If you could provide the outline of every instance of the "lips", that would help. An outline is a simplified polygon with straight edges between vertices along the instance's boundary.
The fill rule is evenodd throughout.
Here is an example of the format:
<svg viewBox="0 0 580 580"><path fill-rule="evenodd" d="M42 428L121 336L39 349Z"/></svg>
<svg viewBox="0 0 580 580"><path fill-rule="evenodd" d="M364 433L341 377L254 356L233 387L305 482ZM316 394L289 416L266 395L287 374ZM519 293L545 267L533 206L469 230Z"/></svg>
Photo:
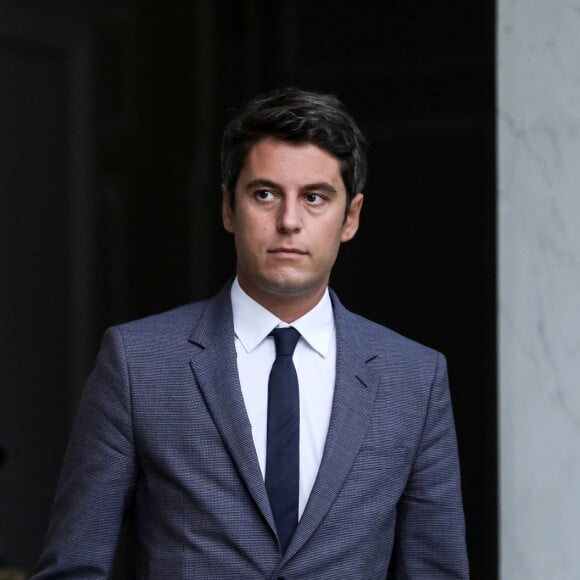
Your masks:
<svg viewBox="0 0 580 580"><path fill-rule="evenodd" d="M275 248L267 251L269 253L283 255L307 255L308 253L307 251L297 248L293 248L282 247L278 248Z"/></svg>

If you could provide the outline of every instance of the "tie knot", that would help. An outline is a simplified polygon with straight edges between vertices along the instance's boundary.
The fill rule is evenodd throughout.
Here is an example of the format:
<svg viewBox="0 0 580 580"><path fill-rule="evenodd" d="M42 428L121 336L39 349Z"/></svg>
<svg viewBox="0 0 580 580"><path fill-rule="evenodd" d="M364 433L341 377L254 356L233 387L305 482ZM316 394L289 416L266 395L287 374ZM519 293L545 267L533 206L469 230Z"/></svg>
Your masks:
<svg viewBox="0 0 580 580"><path fill-rule="evenodd" d="M271 335L274 337L277 357L284 356L292 356L297 343L300 337L300 333L293 327L286 327L282 328L277 328L272 331Z"/></svg>

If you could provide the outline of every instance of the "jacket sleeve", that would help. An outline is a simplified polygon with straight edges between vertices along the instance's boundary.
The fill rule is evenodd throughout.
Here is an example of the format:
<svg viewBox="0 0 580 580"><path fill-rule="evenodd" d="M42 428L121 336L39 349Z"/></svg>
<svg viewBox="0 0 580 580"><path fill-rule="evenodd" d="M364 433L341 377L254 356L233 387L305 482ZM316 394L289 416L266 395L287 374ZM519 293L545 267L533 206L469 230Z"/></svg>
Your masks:
<svg viewBox="0 0 580 580"><path fill-rule="evenodd" d="M89 579L105 578L110 576L117 540L124 515L129 508L135 483L136 472L131 410L131 388L121 333L114 327L105 333L96 364L83 393L68 445L50 517L48 532L33 580L78 578Z"/></svg>
<svg viewBox="0 0 580 580"><path fill-rule="evenodd" d="M388 579L405 580L424 578L449 580L454 579L465 580L469 578L469 572L465 538L465 530L461 491L461 485L456 437L445 360L439 353L438 360L430 391L429 401L421 438L408 482L398 506L394 554Z"/></svg>

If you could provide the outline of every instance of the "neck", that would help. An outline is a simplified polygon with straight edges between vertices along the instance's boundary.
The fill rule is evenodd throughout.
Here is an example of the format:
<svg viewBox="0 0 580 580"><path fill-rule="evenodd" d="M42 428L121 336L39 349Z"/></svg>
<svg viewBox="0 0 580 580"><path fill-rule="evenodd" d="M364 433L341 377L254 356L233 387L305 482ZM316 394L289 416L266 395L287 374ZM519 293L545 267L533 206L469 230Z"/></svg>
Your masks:
<svg viewBox="0 0 580 580"><path fill-rule="evenodd" d="M326 285L314 292L297 294L287 293L277 293L269 292L246 283L242 279L238 278L241 287L249 296L284 322L290 324L310 311L320 302L326 290Z"/></svg>

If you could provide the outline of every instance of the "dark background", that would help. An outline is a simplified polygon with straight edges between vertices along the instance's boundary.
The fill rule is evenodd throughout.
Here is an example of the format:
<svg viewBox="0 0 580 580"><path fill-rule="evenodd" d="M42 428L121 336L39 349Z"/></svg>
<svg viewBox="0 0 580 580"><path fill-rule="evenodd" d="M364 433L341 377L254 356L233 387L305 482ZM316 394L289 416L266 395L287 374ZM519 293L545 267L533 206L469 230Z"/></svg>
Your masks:
<svg viewBox="0 0 580 580"><path fill-rule="evenodd" d="M263 0L69 1L0 0L0 444L7 456L0 470L0 555L7 563L30 569L39 551L70 422L104 327L206 296L219 289L233 271L232 243L221 227L218 160L220 134L232 111L257 92L285 84L335 93L346 102L370 141L370 172L361 227L356 239L344 247L331 282L347 307L438 349L448 356L462 465L468 538L473 579L497 578L495 283L494 6L492 0L398 3L284 0L274 3ZM117 577L130 576L125 547L121 550Z"/></svg>

